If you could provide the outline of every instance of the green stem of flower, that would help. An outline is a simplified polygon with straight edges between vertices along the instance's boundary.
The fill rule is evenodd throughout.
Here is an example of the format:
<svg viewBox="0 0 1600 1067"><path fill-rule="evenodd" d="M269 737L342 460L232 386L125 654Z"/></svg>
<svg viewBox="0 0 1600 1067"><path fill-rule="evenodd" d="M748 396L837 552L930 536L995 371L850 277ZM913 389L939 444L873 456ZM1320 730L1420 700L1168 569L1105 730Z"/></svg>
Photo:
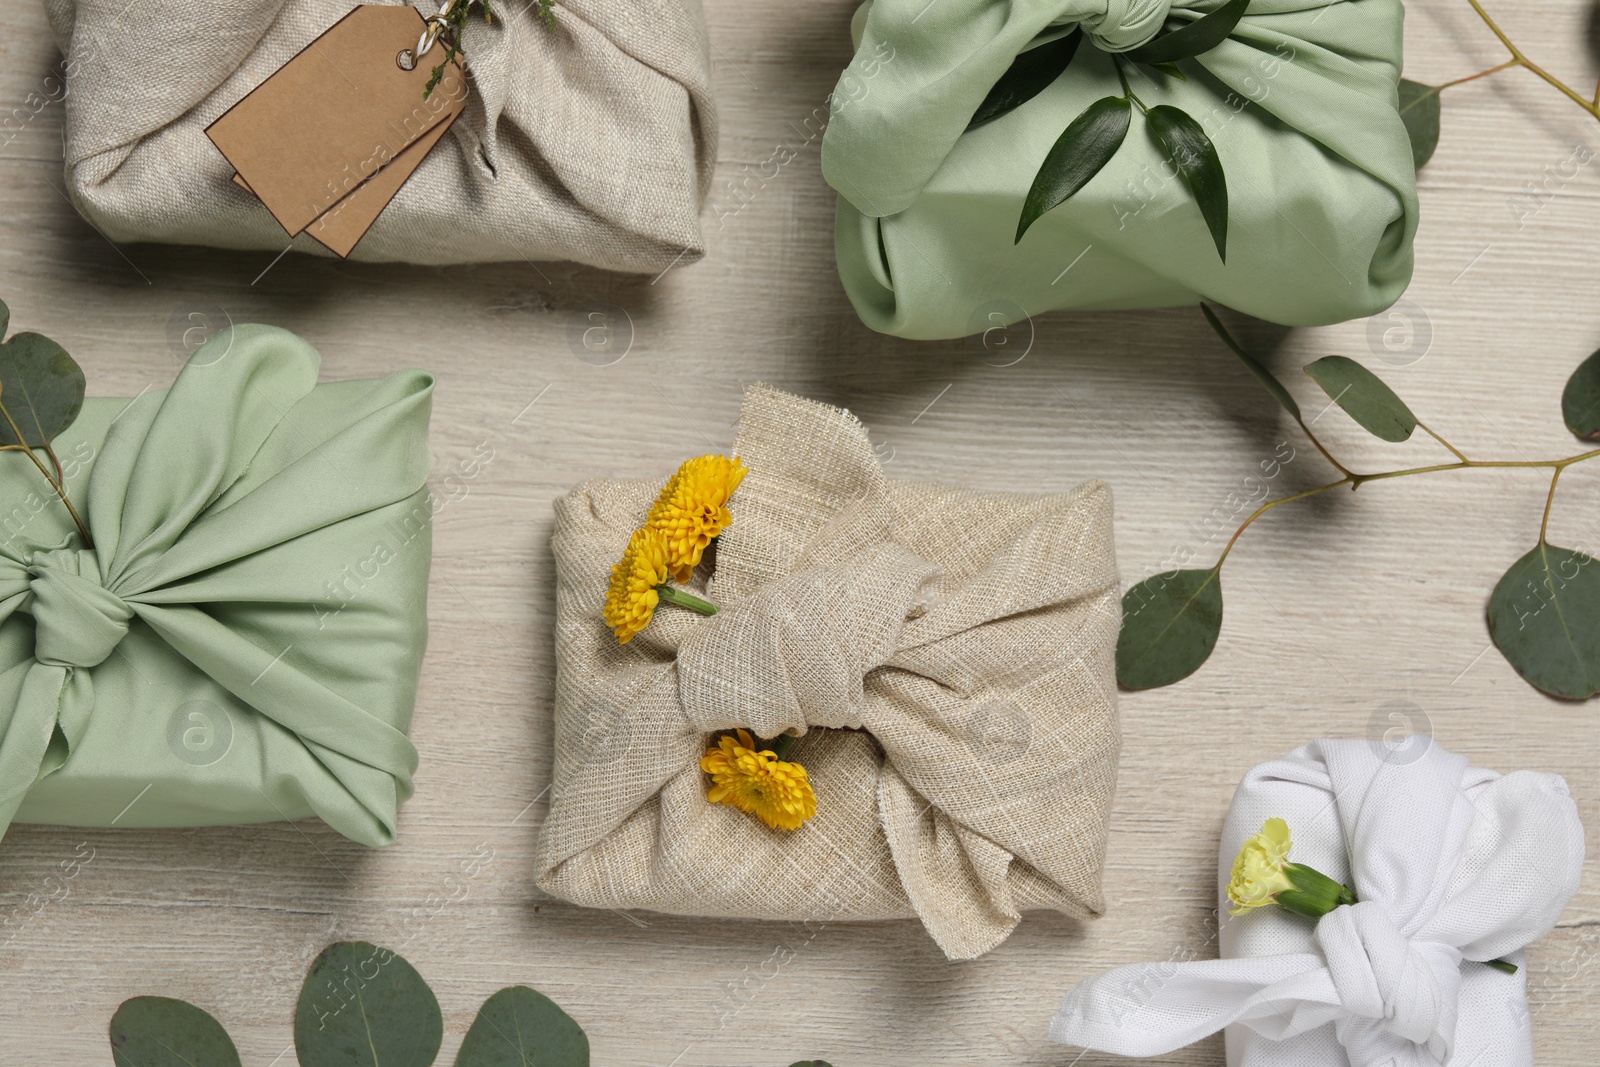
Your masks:
<svg viewBox="0 0 1600 1067"><path fill-rule="evenodd" d="M1507 974L1516 974L1518 970L1518 966L1503 959L1492 959L1494 960L1484 961L1485 965L1492 967Z"/></svg>
<svg viewBox="0 0 1600 1067"><path fill-rule="evenodd" d="M772 751L777 759L781 761L785 759L789 750L795 739L794 735L785 733L777 736L766 747Z"/></svg>
<svg viewBox="0 0 1600 1067"><path fill-rule="evenodd" d="M94 542L85 525L69 498L63 483L53 478L34 452L33 448L26 444L26 440L4 404L0 402L0 412L18 443L17 449L25 453L55 491L71 517L87 549L94 549Z"/></svg>
<svg viewBox="0 0 1600 1067"><path fill-rule="evenodd" d="M656 591L661 601L692 610L700 614L708 616L715 615L719 610L715 604L700 598L669 585L664 584L657 587Z"/></svg>

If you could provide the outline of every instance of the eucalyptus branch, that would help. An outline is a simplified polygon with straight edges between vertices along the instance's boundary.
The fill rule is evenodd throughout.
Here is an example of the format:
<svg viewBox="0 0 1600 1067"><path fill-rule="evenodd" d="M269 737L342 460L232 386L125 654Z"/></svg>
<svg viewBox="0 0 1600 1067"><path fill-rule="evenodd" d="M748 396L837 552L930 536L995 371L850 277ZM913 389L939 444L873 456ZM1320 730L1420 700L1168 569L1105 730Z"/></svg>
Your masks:
<svg viewBox="0 0 1600 1067"><path fill-rule="evenodd" d="M1117 646L1117 678L1124 688L1139 689L1173 684L1197 670L1209 657L1221 632L1223 613L1221 569L1245 531L1273 509L1347 486L1353 491L1367 483L1441 472L1500 468L1549 470L1550 482L1534 546L1506 571L1490 595L1486 614L1491 638L1512 667L1536 688L1562 699L1583 700L1600 694L1600 614L1591 609L1600 599L1600 561L1583 551L1555 546L1548 541L1549 523L1561 478L1567 468L1600 457L1600 447L1551 459L1473 459L1422 421L1380 377L1347 356L1326 356L1304 367L1306 372L1353 422L1380 439L1394 444L1412 440L1419 428L1449 452L1454 461L1359 473L1342 463L1310 432L1296 400L1271 372L1237 343L1209 308L1201 305L1208 322L1256 380L1301 427L1341 477L1261 504L1241 522L1209 569L1177 568L1153 575L1132 586L1123 596L1123 623ZM1582 442L1600 441L1600 352L1594 353L1572 373L1563 392L1561 405L1565 426Z"/></svg>
<svg viewBox="0 0 1600 1067"><path fill-rule="evenodd" d="M1561 92L1596 119L1600 121L1600 84L1597 84L1594 98L1587 99L1561 80L1527 58L1477 0L1468 0L1474 10L1512 56L1509 62L1484 73L1488 74L1514 65L1524 67Z"/></svg>

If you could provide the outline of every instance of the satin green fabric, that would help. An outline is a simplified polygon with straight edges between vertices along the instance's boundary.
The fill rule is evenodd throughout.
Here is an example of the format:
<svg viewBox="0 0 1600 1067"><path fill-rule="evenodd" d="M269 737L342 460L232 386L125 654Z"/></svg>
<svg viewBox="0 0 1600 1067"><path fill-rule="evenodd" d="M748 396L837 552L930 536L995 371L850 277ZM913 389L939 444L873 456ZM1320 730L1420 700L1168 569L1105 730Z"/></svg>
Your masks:
<svg viewBox="0 0 1600 1067"><path fill-rule="evenodd" d="M407 737L426 637L426 593L431 554L428 425L433 379L417 370L381 379L317 384L320 357L306 342L278 328L242 326L220 334L196 352L171 386L129 400L93 399L55 445L66 472L68 489L96 544L87 550L64 508L25 455L0 453L0 831L15 821L88 826L187 826L320 818L355 841L375 846L394 840L398 805L411 794L417 753Z"/></svg>
<svg viewBox="0 0 1600 1067"><path fill-rule="evenodd" d="M1221 5L1217 0L1095 0L869 0L852 23L858 51L834 93L822 151L823 176L839 193L835 250L843 284L863 321L881 332L922 339L958 337L1054 309L1125 309L1216 302L1280 324L1321 325L1377 313L1397 299L1410 280L1417 213L1414 166L1397 106L1404 12L1400 0L1255 0L1227 42L1181 66L1189 80L1131 74L1134 92L1149 106L1175 104L1200 121L1218 149L1229 187L1230 219L1226 266L1221 263L1197 206L1153 141L1137 108L1126 140L1111 162L1072 198L1044 215L1013 245L1022 203L1043 158L1069 123L1093 100L1123 92L1108 51L1126 51L1150 40L1168 19L1191 20ZM1070 68L1044 92L998 120L966 133L971 115L1017 54L1076 25L1087 33Z"/></svg>

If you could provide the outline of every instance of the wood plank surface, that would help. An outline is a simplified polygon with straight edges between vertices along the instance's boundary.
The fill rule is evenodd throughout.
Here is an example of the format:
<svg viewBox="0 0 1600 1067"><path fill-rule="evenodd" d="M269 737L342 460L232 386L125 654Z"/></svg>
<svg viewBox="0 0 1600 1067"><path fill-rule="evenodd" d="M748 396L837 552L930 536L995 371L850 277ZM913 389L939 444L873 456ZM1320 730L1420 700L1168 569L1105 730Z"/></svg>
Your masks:
<svg viewBox="0 0 1600 1067"><path fill-rule="evenodd" d="M1244 480L1285 441L1296 450L1274 488L1316 485L1328 469L1190 310L1039 317L999 356L971 342L915 343L876 336L855 319L832 267L833 195L821 180L812 122L848 55L849 1L706 0L723 130L706 260L650 279L555 263L431 269L107 242L64 199L60 105L45 106L0 151L0 291L18 327L54 336L84 364L93 394L127 396L171 381L181 362L170 332L194 313L285 325L319 347L327 378L373 376L417 364L437 373L434 491L448 501L437 516L429 649L413 733L422 763L395 847L369 852L316 823L177 831L13 828L0 846L0 1064L109 1064L106 1026L119 1001L143 993L188 998L220 1017L250 1066L289 1065L291 1008L308 963L331 940L356 937L398 947L435 986L445 1014L447 1064L483 998L504 984L529 983L557 1000L586 1027L601 1067L779 1065L817 1055L841 1067L1009 1064L1103 1067L1119 1060L1050 1044L1043 1032L1062 994L1081 977L1119 964L1214 954L1213 874L1217 836L1232 789L1244 770L1318 736L1381 736L1393 701L1407 701L1436 741L1497 770L1532 768L1565 774L1589 829L1600 827L1600 704L1559 704L1529 689L1489 645L1483 607L1496 578L1533 543L1547 484L1537 472L1495 471L1408 479L1281 509L1249 533L1230 560L1226 632L1213 661L1185 685L1123 696L1124 755L1110 838L1107 917L1089 924L1031 915L1005 945L977 962L947 963L916 922L809 927L589 911L543 897L532 887L532 859L551 767L552 499L588 477L659 477L681 457L729 445L743 385L759 379L852 408L867 422L895 477L1049 491L1098 477L1113 485L1123 581L1153 573L1181 545L1209 557L1232 529ZM1600 343L1600 164L1582 167L1521 219L1515 198L1600 136L1600 124L1524 71L1449 90L1441 145L1423 176L1417 275L1398 317L1313 330L1245 330L1313 414L1325 405L1299 365L1338 352L1373 364L1435 429L1476 454L1514 458L1570 454L1558 397L1569 370ZM1579 897L1530 957L1534 1043L1542 1065L1592 1065L1600 1015L1600 863L1591 857ZM1499 63L1504 53L1463 0L1424 0L1409 7L1408 75L1434 84ZM1570 0L1499 1L1508 31L1544 65L1593 86L1595 9ZM34 92L59 59L38 4L17 0L0 8L0 113ZM1578 467L1563 482L1551 538L1595 550L1600 471ZM1378 444L1334 410L1316 428L1360 464L1402 464L1438 450ZM782 144L799 154L733 213L730 188ZM619 332L620 360L596 360L573 336L602 321ZM1216 1038L1160 1061L1202 1067L1223 1063ZM48 879L80 849L93 853L60 895ZM479 874L462 878L462 861L491 852Z"/></svg>

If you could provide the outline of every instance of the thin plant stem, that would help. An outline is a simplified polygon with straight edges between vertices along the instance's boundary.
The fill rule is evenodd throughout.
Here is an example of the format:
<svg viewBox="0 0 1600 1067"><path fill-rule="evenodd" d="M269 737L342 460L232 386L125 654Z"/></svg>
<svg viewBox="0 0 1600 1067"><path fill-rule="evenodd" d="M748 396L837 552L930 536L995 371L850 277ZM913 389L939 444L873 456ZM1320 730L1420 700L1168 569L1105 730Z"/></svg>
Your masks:
<svg viewBox="0 0 1600 1067"><path fill-rule="evenodd" d="M1353 491L1366 482L1437 472L1486 468L1548 468L1554 471L1541 527L1540 540L1544 538L1559 476L1567 467L1600 456L1600 448L1561 459L1529 461L1489 460L1462 460L1455 463L1431 465L1365 474L1348 474L1338 480L1264 503L1243 522L1226 544L1213 569L1219 569L1244 531L1258 519L1277 506L1310 497L1349 484Z"/></svg>
<svg viewBox="0 0 1600 1067"><path fill-rule="evenodd" d="M40 461L32 448L26 444L26 440L4 404L0 402L0 416L3 416L20 446L20 450L25 453L55 491L67 510L77 528L86 548L92 550L94 546L93 540L81 518L68 497L63 483L59 483L52 479L49 472Z"/></svg>
<svg viewBox="0 0 1600 1067"><path fill-rule="evenodd" d="M1568 85L1528 59L1491 17L1478 0L1468 0L1475 11L1508 51L1516 62L1567 96L1596 119L1600 119L1600 86L1598 86L1594 100L1586 99Z"/></svg>
<svg viewBox="0 0 1600 1067"><path fill-rule="evenodd" d="M1464 462L1469 462L1468 457L1421 420L1417 420L1417 425L1444 447Z"/></svg>
<svg viewBox="0 0 1600 1067"><path fill-rule="evenodd" d="M1541 544L1547 543L1547 529L1557 486L1561 475L1566 468L1563 466L1556 466L1553 472L1541 522L1539 539Z"/></svg>
<svg viewBox="0 0 1600 1067"><path fill-rule="evenodd" d="M1443 83L1435 87L1436 91L1478 80L1514 67L1524 66L1522 58L1514 58L1504 63L1488 69Z"/></svg>
<svg viewBox="0 0 1600 1067"><path fill-rule="evenodd" d="M662 585L655 588L659 598L663 602L686 608L706 616L715 615L718 611L718 607L710 602L669 585Z"/></svg>

